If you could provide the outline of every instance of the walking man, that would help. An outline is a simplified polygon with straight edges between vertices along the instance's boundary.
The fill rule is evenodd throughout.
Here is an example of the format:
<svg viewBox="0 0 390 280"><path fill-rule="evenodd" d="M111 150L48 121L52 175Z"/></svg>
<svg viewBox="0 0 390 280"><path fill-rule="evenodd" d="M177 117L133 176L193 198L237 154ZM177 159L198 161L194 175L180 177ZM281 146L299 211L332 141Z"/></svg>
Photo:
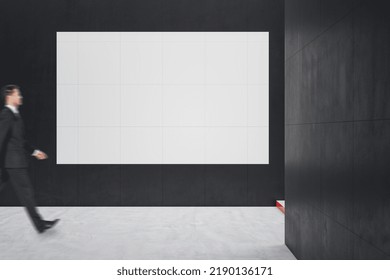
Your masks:
<svg viewBox="0 0 390 280"><path fill-rule="evenodd" d="M32 184L28 174L28 155L33 156L39 160L47 159L47 155L43 152L29 145L25 139L24 124L18 110L22 104L23 98L21 94L19 86L15 85L6 85L1 90L1 96L5 105L0 114L0 192L6 185L11 184L15 191L17 196L21 203L26 209L31 220L37 231L41 233L54 226L59 220L47 221L43 220L36 208L34 196L34 192Z"/></svg>

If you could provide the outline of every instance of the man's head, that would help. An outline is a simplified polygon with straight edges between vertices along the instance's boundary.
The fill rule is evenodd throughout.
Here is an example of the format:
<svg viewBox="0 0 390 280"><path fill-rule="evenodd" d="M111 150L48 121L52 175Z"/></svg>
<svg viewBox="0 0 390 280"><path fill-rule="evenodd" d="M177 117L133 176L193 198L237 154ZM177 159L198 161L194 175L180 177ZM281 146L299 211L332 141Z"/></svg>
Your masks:
<svg viewBox="0 0 390 280"><path fill-rule="evenodd" d="M3 100L5 105L11 105L17 107L18 107L21 105L22 105L23 98L20 91L20 87L16 85L5 85L1 90L1 96Z"/></svg>

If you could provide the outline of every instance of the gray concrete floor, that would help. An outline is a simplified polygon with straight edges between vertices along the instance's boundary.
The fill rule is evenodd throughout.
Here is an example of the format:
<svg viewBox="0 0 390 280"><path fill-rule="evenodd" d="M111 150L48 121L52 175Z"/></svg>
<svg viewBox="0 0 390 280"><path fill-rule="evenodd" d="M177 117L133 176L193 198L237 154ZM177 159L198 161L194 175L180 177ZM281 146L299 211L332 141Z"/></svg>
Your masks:
<svg viewBox="0 0 390 280"><path fill-rule="evenodd" d="M177 259L181 260L190 259L296 259L284 244L284 215L275 207L40 207L39 210L45 219L61 218L60 223L54 228L49 230L43 234L36 233L23 208L19 207L0 207L0 259L124 259Z"/></svg>

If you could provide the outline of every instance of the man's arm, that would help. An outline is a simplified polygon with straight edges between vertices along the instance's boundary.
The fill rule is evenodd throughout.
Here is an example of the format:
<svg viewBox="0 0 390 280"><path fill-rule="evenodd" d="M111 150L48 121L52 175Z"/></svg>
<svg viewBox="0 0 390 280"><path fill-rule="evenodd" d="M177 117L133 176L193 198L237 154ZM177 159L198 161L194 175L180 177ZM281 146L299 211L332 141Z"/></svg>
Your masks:
<svg viewBox="0 0 390 280"><path fill-rule="evenodd" d="M25 146L24 144L25 149L30 155L35 157L40 160L45 159L49 158L48 157L45 153L35 147L31 145L26 141L25 142Z"/></svg>
<svg viewBox="0 0 390 280"><path fill-rule="evenodd" d="M12 122L12 116L3 111L0 114L0 148L0 152L4 152L1 150L4 146L4 145L7 135L9 132Z"/></svg>
<svg viewBox="0 0 390 280"><path fill-rule="evenodd" d="M39 160L47 159L48 157L44 152L40 150L36 147L32 145L25 139L24 142L24 148L27 153Z"/></svg>
<svg viewBox="0 0 390 280"><path fill-rule="evenodd" d="M34 152L38 150L37 148L31 145L26 141L25 142L24 147L27 152L32 155L33 155Z"/></svg>

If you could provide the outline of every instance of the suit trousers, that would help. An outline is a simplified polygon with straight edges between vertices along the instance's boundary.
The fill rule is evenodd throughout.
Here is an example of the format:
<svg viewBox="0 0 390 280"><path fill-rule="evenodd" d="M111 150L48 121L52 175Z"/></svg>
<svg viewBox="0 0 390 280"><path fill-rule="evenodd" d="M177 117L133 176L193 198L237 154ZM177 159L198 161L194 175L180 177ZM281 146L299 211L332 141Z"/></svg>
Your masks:
<svg viewBox="0 0 390 280"><path fill-rule="evenodd" d="M37 230L43 227L43 222L41 217L37 210L34 195L34 191L28 172L27 168L2 168L0 174L0 192L6 185L11 184L20 202L26 209L32 222Z"/></svg>

